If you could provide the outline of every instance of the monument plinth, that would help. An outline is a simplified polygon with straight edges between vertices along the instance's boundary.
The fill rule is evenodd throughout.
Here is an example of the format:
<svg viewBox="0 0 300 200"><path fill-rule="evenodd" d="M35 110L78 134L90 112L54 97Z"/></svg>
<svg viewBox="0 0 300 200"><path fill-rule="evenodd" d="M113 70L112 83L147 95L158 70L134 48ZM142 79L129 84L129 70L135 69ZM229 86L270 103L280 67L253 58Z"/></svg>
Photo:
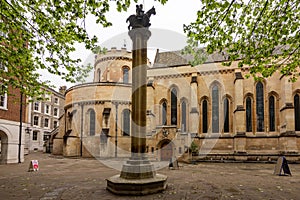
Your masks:
<svg viewBox="0 0 300 200"><path fill-rule="evenodd" d="M107 179L107 189L115 194L130 195L142 195L159 192L165 190L167 185L166 184L167 176L158 174L155 173L154 167L147 158L146 153L146 129L147 83L147 42L151 35L151 32L147 29L151 25L149 21L151 14L155 14L155 10L154 7L144 14L143 10L141 5L137 7L137 15L132 15L126 20L130 22L129 29L132 28L129 33L133 43L132 48L132 120L131 127L132 131L131 140L131 157L123 166L120 175L116 175Z"/></svg>

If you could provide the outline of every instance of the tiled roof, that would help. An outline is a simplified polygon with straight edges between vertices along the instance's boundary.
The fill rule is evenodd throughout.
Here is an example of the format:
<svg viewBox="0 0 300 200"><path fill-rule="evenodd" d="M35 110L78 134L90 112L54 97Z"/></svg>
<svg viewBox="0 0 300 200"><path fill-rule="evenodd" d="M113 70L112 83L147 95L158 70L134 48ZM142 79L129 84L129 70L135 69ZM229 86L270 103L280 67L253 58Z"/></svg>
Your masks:
<svg viewBox="0 0 300 200"><path fill-rule="evenodd" d="M160 52L158 50L157 50L153 66L154 68L161 67L180 66L189 64L190 63L188 62L193 60L193 56L191 55L185 55L181 53L181 51ZM220 52L222 53L215 53L208 56L207 55L207 59L204 63L218 62L222 62L227 60L228 56L227 57L226 53Z"/></svg>

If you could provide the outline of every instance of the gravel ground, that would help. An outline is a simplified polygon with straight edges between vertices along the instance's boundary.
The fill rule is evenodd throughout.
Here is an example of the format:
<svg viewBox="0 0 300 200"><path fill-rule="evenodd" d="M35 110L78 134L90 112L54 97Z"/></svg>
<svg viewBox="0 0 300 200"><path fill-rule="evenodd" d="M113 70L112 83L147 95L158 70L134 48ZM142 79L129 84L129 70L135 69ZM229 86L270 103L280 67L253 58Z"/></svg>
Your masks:
<svg viewBox="0 0 300 200"><path fill-rule="evenodd" d="M108 167L98 160L92 159L70 159L59 157L50 156L39 152L25 156L25 163L17 164L0 165L0 199L39 199L43 200L66 199L86 199L113 200L126 199L163 199L167 200L171 199L175 200L180 199L274 199L300 199L300 164L289 164L290 169L293 176L277 176L273 175L275 164L253 163L199 163L196 165L180 164L180 169L176 170L169 170L167 166L157 172L168 176L168 187L164 192L143 196L118 196L113 194L106 190L106 178L119 174L119 171ZM37 159L39 162L39 171L33 172L28 172L28 167L31 159Z"/></svg>

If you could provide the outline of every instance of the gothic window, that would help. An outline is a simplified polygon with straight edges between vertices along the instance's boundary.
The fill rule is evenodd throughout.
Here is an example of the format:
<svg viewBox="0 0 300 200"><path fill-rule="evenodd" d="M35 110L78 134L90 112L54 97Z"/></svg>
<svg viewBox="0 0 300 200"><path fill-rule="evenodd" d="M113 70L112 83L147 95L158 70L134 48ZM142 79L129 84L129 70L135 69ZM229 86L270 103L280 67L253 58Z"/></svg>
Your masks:
<svg viewBox="0 0 300 200"><path fill-rule="evenodd" d="M207 133L208 129L208 111L207 107L208 108L207 104L207 100L203 100L202 107L202 131L203 133Z"/></svg>
<svg viewBox="0 0 300 200"><path fill-rule="evenodd" d="M212 89L212 133L218 133L219 131L219 89L217 85L214 85Z"/></svg>
<svg viewBox="0 0 300 200"><path fill-rule="evenodd" d="M246 132L252 132L252 105L251 98L249 97L247 97L246 102Z"/></svg>
<svg viewBox="0 0 300 200"><path fill-rule="evenodd" d="M270 96L269 99L269 131L275 131L275 100L274 96Z"/></svg>
<svg viewBox="0 0 300 200"><path fill-rule="evenodd" d="M225 98L224 101L224 133L228 133L229 131L229 102L228 98Z"/></svg>
<svg viewBox="0 0 300 200"><path fill-rule="evenodd" d="M171 91L171 125L177 125L177 91L174 87Z"/></svg>
<svg viewBox="0 0 300 200"><path fill-rule="evenodd" d="M122 126L122 132L123 136L130 136L130 113L129 109L125 109L123 112L123 116L122 116L123 118L122 123L123 121Z"/></svg>
<svg viewBox="0 0 300 200"><path fill-rule="evenodd" d="M128 67L124 67L123 70L123 83L128 83L129 81L129 68Z"/></svg>
<svg viewBox="0 0 300 200"><path fill-rule="evenodd" d="M300 131L300 105L299 96L297 93L294 97L294 113L295 127L295 131Z"/></svg>
<svg viewBox="0 0 300 200"><path fill-rule="evenodd" d="M167 104L168 103L164 102L162 104L162 125L167 125Z"/></svg>
<svg viewBox="0 0 300 200"><path fill-rule="evenodd" d="M184 100L181 105L181 130L182 132L186 132L186 125L187 127L186 123L187 119L186 121L186 103Z"/></svg>
<svg viewBox="0 0 300 200"><path fill-rule="evenodd" d="M94 136L95 134L95 111L91 109L89 112L89 134L90 136Z"/></svg>
<svg viewBox="0 0 300 200"><path fill-rule="evenodd" d="M263 84L260 82L258 82L256 86L256 117L257 125L256 123L257 131L260 132L264 131L264 93Z"/></svg>

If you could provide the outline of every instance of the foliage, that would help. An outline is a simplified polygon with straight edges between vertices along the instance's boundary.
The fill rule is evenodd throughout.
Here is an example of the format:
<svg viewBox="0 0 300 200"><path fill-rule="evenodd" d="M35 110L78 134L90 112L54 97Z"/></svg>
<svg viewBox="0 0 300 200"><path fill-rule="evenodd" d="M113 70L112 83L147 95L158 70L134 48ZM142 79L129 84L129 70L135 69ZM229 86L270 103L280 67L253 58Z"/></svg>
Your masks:
<svg viewBox="0 0 300 200"><path fill-rule="evenodd" d="M199 149L198 145L193 141L192 142L190 148L191 152L194 153L198 153Z"/></svg>
<svg viewBox="0 0 300 200"><path fill-rule="evenodd" d="M94 49L97 42L97 37L89 35L85 28L86 15L94 15L96 18L96 23L105 27L113 25L106 19L105 14L109 11L111 3L116 3L118 11L126 11L132 1L128 0L116 0L113 2L109 0L13 0L0 0L0 60L1 64L0 71L1 74L0 81L7 89L9 85L15 88L20 88L24 95L34 97L40 95L41 88L50 83L39 81L40 75L37 70L43 69L53 74L58 75L63 79L70 82L75 82L84 78L90 68L85 66L77 66L82 60L70 58L70 53L75 51L74 43L84 43L87 49ZM160 0L161 3L165 3L165 0Z"/></svg>
<svg viewBox="0 0 300 200"><path fill-rule="evenodd" d="M184 25L184 30L190 39L189 47L192 48L198 47L200 43L205 46L208 54L216 52L222 52L228 54L228 61L223 64L229 65L235 60L239 60L239 68L246 65L251 66L250 72L255 78L271 76L274 72L278 71L284 75L288 75L292 81L295 81L299 75L300 53L299 49L300 45L300 2L297 0L251 0L247 1L243 0L202 0L202 6L198 12L196 21L188 25Z"/></svg>
<svg viewBox="0 0 300 200"><path fill-rule="evenodd" d="M180 52L184 55L188 55L192 57L192 59L188 62L193 66L194 66L202 64L207 60L207 54L204 48L198 48L196 44L192 45L195 41L191 40L193 39L188 39L188 44L191 44L187 46ZM196 42L197 44L197 41Z"/></svg>
<svg viewBox="0 0 300 200"><path fill-rule="evenodd" d="M106 54L107 52L107 48L103 47L102 49L101 46L97 46L93 48L92 51L94 54L101 54L99 53Z"/></svg>

